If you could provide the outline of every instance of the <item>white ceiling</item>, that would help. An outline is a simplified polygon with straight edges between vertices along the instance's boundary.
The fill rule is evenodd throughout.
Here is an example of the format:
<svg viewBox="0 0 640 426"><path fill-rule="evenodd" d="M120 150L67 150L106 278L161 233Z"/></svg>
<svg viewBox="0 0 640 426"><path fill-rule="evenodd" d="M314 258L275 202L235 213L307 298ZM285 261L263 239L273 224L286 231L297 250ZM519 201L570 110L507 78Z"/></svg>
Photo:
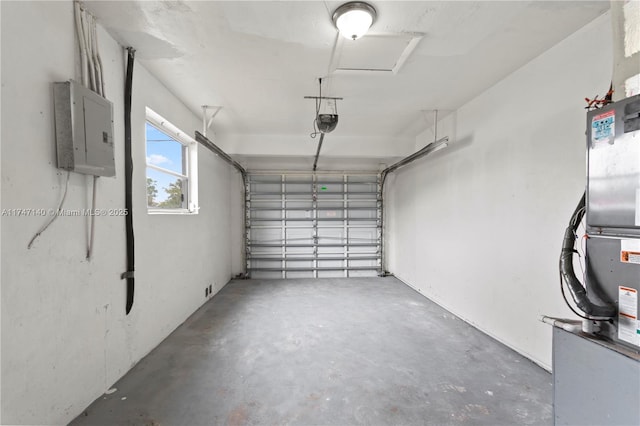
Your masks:
<svg viewBox="0 0 640 426"><path fill-rule="evenodd" d="M423 110L454 110L513 71L609 9L609 1L485 1L473 2L451 1L374 1L369 2L377 9L378 18L368 33L372 36L420 33L424 36L397 74L389 73L366 74L358 73L329 74L336 37L330 14L343 2L327 1L233 1L91 1L86 6L121 44L135 47L139 61L185 103L196 114L201 115L201 105L219 105L224 107L215 119L213 127L218 134L293 135L308 138L315 112L313 101L302 99L306 95L317 95L319 77L326 77L322 95L344 97L338 104L339 125L332 135L341 136L413 137L428 126ZM362 40L339 42L332 62L345 62L379 54L375 44ZM340 58L341 50L352 52L353 58ZM342 50L340 44L351 43Z"/></svg>

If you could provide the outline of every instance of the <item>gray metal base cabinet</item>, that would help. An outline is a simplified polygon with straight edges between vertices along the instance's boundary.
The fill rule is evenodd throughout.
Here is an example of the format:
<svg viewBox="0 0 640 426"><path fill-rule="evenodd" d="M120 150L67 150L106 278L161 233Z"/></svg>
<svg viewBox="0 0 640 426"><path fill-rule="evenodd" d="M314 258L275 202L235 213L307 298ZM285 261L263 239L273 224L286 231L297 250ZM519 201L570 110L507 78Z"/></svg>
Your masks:
<svg viewBox="0 0 640 426"><path fill-rule="evenodd" d="M617 345L594 339L585 335L569 333L554 326L553 334L554 421L556 425L623 425L627 426L640 425L640 355Z"/></svg>

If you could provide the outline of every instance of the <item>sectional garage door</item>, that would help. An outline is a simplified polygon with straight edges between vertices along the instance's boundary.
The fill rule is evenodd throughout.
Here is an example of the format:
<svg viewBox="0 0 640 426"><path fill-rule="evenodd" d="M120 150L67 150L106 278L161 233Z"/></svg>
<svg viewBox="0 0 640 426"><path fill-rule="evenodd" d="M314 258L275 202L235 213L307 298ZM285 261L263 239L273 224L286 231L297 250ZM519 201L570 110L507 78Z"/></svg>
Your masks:
<svg viewBox="0 0 640 426"><path fill-rule="evenodd" d="M251 278L305 278L375 276L381 271L381 211L380 184L378 175L351 174L345 175L303 175L299 174L265 175L250 174L247 179L246 204L246 254L247 270Z"/></svg>

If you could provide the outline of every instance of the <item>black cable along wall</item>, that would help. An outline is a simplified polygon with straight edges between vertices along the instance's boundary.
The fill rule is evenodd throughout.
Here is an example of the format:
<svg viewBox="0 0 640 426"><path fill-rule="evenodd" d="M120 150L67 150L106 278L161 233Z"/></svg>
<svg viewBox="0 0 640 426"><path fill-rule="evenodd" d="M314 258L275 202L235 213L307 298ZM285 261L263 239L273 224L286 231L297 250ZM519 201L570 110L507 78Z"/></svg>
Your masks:
<svg viewBox="0 0 640 426"><path fill-rule="evenodd" d="M126 314L128 315L132 308L134 300L135 282L134 276L135 268L134 248L133 211L132 185L133 175L132 141L131 134L131 113L133 70L135 57L135 50L129 46L127 49L127 62L125 86L124 124L125 130L125 206L127 213L125 217L126 221L126 246L127 270L120 277L127 280L126 305Z"/></svg>

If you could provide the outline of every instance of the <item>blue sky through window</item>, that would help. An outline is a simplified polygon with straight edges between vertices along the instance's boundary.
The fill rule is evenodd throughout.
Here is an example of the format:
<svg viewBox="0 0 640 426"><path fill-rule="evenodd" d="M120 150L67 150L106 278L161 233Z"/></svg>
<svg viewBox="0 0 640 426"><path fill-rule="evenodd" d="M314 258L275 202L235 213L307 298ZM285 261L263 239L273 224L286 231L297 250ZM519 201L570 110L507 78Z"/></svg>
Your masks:
<svg viewBox="0 0 640 426"><path fill-rule="evenodd" d="M164 133L149 123L146 123L146 160L147 164L152 164L162 168L182 174L186 174L183 168L183 145L179 142ZM171 183L175 182L180 178L147 167L147 177L152 179L157 182L156 187L158 191L157 195L155 199L158 203L164 201L167 197L165 190Z"/></svg>

